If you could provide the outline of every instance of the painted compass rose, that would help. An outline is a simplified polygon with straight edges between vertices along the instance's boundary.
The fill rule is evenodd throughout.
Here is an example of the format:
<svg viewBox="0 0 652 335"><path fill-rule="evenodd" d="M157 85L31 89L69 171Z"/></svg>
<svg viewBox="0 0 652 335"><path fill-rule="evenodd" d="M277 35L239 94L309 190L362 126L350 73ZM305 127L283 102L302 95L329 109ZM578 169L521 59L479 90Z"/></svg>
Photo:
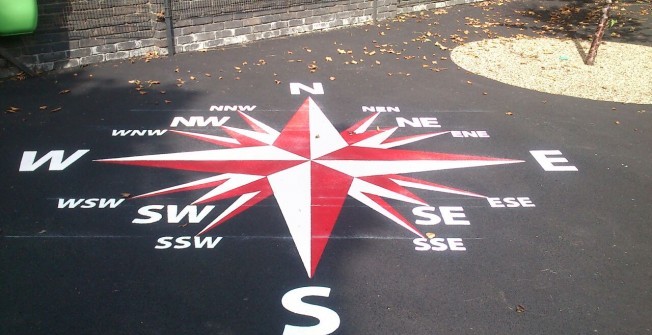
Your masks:
<svg viewBox="0 0 652 335"><path fill-rule="evenodd" d="M229 198L237 198L230 206L202 230L201 234L213 229L264 199L274 195L293 239L308 276L314 275L319 262L347 195L359 201L417 236L424 236L384 199L390 199L420 205L428 204L406 188L413 188L483 198L482 195L400 175L409 173L519 163L524 161L486 157L395 149L397 147L447 133L441 132L395 138L390 138L397 128L368 129L379 114L373 114L339 133L312 98L307 98L280 132L244 113L238 112L253 130L221 126L230 137L178 131L171 132L220 146L221 149L104 159L99 162L212 173L216 176L147 193L136 197L141 198L202 189L210 189L192 204L204 204Z"/></svg>

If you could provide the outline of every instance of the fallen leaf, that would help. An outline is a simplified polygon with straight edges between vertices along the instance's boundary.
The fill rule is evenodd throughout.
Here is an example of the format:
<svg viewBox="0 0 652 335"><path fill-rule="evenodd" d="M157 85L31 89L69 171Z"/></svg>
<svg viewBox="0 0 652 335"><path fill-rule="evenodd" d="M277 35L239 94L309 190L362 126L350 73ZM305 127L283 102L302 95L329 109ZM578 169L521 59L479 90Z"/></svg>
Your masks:
<svg viewBox="0 0 652 335"><path fill-rule="evenodd" d="M620 121L616 121L614 122L616 125L620 125Z"/></svg>
<svg viewBox="0 0 652 335"><path fill-rule="evenodd" d="M377 60L374 62L378 65L382 64L381 63L381 62Z"/></svg>
<svg viewBox="0 0 652 335"><path fill-rule="evenodd" d="M334 77L333 76L329 77L330 80L333 81L337 78Z"/></svg>
<svg viewBox="0 0 652 335"><path fill-rule="evenodd" d="M526 311L526 309L523 305L517 304L519 305L516 305L515 311L518 313L522 313Z"/></svg>
<svg viewBox="0 0 652 335"><path fill-rule="evenodd" d="M429 232L425 234L427 238L431 239L436 237L436 234L434 233Z"/></svg>
<svg viewBox="0 0 652 335"><path fill-rule="evenodd" d="M467 84L471 85L473 83L470 81L466 81Z"/></svg>
<svg viewBox="0 0 652 335"><path fill-rule="evenodd" d="M174 72L178 73L179 72L179 68L175 68Z"/></svg>
<svg viewBox="0 0 652 335"><path fill-rule="evenodd" d="M505 113L506 115L511 116L513 115L513 112L509 111Z"/></svg>
<svg viewBox="0 0 652 335"><path fill-rule="evenodd" d="M67 89L65 89L61 91L60 90L59 94L67 94L71 92L71 90Z"/></svg>
<svg viewBox="0 0 652 335"><path fill-rule="evenodd" d="M122 194L121 192L121 197L124 198L130 198L132 195L129 193L123 192Z"/></svg>
<svg viewBox="0 0 652 335"><path fill-rule="evenodd" d="M337 52L340 54L346 54L346 50L341 49L337 49Z"/></svg>
<svg viewBox="0 0 652 335"><path fill-rule="evenodd" d="M42 230L37 233L39 234L43 234L47 232L47 230Z"/></svg>
<svg viewBox="0 0 652 335"><path fill-rule="evenodd" d="M331 60L333 59L329 56L325 57L325 60L329 62L333 61Z"/></svg>
<svg viewBox="0 0 652 335"><path fill-rule="evenodd" d="M49 107L46 105L42 105L44 106L40 106L39 109L40 110L45 110Z"/></svg>
<svg viewBox="0 0 652 335"><path fill-rule="evenodd" d="M196 80L196 77L192 76L190 76L191 81L192 80Z"/></svg>
<svg viewBox="0 0 652 335"><path fill-rule="evenodd" d="M53 109L49 112L55 113L56 112L58 112L62 110L62 107L58 107Z"/></svg>
<svg viewBox="0 0 652 335"><path fill-rule="evenodd" d="M168 104L172 102L173 101L168 100L164 100L165 103Z"/></svg>
<svg viewBox="0 0 652 335"><path fill-rule="evenodd" d="M212 74L208 73L203 74L207 77L211 77L211 75Z"/></svg>
<svg viewBox="0 0 652 335"><path fill-rule="evenodd" d="M275 84L278 84L276 85L281 84L281 81L279 80L274 80Z"/></svg>
<svg viewBox="0 0 652 335"><path fill-rule="evenodd" d="M21 110L22 109L15 107L11 106L7 108L6 112L13 113L15 113Z"/></svg>

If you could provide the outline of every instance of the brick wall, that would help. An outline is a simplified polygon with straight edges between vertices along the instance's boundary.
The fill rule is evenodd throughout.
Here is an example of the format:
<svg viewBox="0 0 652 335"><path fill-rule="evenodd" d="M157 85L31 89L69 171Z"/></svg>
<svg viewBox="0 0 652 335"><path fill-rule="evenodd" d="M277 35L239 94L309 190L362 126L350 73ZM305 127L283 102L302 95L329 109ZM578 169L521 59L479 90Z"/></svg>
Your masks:
<svg viewBox="0 0 652 335"><path fill-rule="evenodd" d="M10 37L0 37L0 46L16 57L21 62L38 71L42 72L141 56L149 52L157 52L163 55L167 54L166 25L162 18L164 10L163 0L39 0L39 21L37 31L33 34ZM332 29L371 22L375 16L380 22L401 13L473 2L481 0L424 1L420 0L377 0L376 7L373 0L291 0L281 1L261 0L257 1L243 0L173 0L173 15L175 52L186 52L254 41L258 40ZM19 71L4 60L0 58L0 77L11 76Z"/></svg>

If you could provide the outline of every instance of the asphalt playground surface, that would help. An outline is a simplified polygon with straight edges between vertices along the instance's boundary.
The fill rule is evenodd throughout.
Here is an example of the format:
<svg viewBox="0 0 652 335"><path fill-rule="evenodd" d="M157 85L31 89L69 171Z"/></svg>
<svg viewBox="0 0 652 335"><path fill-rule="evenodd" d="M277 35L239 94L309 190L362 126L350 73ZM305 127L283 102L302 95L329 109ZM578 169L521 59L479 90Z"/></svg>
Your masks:
<svg viewBox="0 0 652 335"><path fill-rule="evenodd" d="M0 116L0 151L3 176L0 180L0 334L423 334L646 334L652 332L652 245L651 106L594 101L525 90L480 77L457 67L434 41L452 49L451 34L470 40L488 37L486 32L465 23L494 14L483 7L469 5L373 25L255 43L241 47L91 66L71 72L0 83L0 107L11 111ZM506 25L490 27L492 34L504 36L534 32ZM223 213L241 205L243 210L201 233ZM219 189L254 176L262 178L220 194ZM195 182L181 190L142 195ZM495 9L509 12L520 3ZM304 158L282 160L280 155Z"/></svg>

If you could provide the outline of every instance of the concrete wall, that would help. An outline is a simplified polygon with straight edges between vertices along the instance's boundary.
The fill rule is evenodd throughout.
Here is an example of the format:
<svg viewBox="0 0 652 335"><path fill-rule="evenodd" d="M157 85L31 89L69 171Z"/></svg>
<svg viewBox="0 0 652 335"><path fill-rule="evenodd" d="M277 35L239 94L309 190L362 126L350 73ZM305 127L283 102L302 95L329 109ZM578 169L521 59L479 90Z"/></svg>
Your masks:
<svg viewBox="0 0 652 335"><path fill-rule="evenodd" d="M163 0L39 0L39 26L34 34L11 37L0 37L0 46L16 57L19 61L40 72L69 68L108 61L142 56L150 52L167 55L166 26L163 17ZM232 6L217 6L225 0L173 0L175 50L179 53L244 43L258 40L332 29L373 22L374 15L380 21L408 12L474 2L478 0L419 1L411 0L377 0L376 11L373 0L287 1L291 4L305 3L301 5L285 6L280 8L270 5L268 9L237 7L242 2L230 1ZM0 58L0 77L11 76L19 71L5 60ZM280 1L267 3L285 3Z"/></svg>

